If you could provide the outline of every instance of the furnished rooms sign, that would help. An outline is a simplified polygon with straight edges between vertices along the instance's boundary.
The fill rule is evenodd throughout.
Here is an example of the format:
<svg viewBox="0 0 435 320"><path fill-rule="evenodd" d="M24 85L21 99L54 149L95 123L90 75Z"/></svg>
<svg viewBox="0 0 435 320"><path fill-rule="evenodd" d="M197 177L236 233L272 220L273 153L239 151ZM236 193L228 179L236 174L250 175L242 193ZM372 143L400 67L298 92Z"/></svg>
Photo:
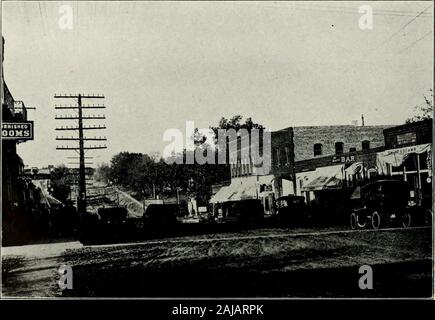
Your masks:
<svg viewBox="0 0 435 320"><path fill-rule="evenodd" d="M2 129L1 138L7 140L33 140L34 138L33 125L33 121L28 121L24 122L15 122L17 123L9 122L2 122Z"/></svg>

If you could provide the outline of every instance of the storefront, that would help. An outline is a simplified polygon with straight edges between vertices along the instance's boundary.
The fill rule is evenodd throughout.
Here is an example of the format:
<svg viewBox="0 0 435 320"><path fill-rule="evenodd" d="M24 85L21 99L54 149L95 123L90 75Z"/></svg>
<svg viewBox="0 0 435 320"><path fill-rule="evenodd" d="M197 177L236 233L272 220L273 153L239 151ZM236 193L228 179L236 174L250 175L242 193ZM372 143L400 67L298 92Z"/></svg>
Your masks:
<svg viewBox="0 0 435 320"><path fill-rule="evenodd" d="M377 154L377 165L379 174L384 176L399 177L408 182L411 201L418 205L431 201L432 187L432 147L430 143L393 149L384 151Z"/></svg>
<svg viewBox="0 0 435 320"><path fill-rule="evenodd" d="M277 179L272 175L268 175L266 176L252 176L233 178L230 185L222 187L210 200L210 202L218 212L224 214L225 208L230 207L230 203L248 200L259 200L264 208L264 214L274 214L274 201L276 198L275 193L278 192Z"/></svg>

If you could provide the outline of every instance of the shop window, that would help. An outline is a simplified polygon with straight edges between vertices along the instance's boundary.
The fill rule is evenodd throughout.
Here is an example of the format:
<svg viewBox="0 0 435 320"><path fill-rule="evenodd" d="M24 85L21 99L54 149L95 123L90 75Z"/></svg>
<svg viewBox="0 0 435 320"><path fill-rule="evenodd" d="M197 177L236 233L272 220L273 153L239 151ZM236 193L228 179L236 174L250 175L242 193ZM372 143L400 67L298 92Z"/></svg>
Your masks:
<svg viewBox="0 0 435 320"><path fill-rule="evenodd" d="M344 147L344 143L342 142L336 142L335 145L335 153L338 154L342 154L343 152Z"/></svg>
<svg viewBox="0 0 435 320"><path fill-rule="evenodd" d="M363 141L362 142L362 150L369 150L370 148L370 141L366 140L365 140Z"/></svg>
<svg viewBox="0 0 435 320"><path fill-rule="evenodd" d="M315 144L314 145L314 156L318 156L322 155L322 144L318 143L317 143Z"/></svg>

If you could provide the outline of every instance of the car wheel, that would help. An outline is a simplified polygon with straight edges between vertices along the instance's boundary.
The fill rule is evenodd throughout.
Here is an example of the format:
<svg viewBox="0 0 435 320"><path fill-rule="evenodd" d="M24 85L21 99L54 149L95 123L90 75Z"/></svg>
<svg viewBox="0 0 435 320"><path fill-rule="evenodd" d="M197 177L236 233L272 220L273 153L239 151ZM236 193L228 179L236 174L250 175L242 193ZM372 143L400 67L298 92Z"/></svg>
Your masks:
<svg viewBox="0 0 435 320"><path fill-rule="evenodd" d="M412 218L410 213L408 212L406 213L404 213L401 217L401 221L403 228L409 228L411 226L412 222Z"/></svg>
<svg viewBox="0 0 435 320"><path fill-rule="evenodd" d="M432 210L428 209L425 213L424 222L426 226L432 226L433 222L433 214Z"/></svg>
<svg viewBox="0 0 435 320"><path fill-rule="evenodd" d="M366 219L364 217L363 222L363 223L360 222L360 218L361 217L357 216L357 221L358 227L364 229L366 227L367 223Z"/></svg>
<svg viewBox="0 0 435 320"><path fill-rule="evenodd" d="M355 213L351 213L350 218L350 226L352 230L358 229L357 228L358 224L357 223L357 217Z"/></svg>
<svg viewBox="0 0 435 320"><path fill-rule="evenodd" d="M371 224L373 229L379 229L381 227L382 223L382 218L380 214L376 211L375 210L372 214L371 219Z"/></svg>

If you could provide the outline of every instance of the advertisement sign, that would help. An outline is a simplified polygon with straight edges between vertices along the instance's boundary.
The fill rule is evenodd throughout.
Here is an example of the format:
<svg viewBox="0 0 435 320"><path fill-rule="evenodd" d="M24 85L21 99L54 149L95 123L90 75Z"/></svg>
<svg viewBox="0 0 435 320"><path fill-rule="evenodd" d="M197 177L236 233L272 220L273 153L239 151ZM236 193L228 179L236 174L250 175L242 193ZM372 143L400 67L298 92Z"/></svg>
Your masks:
<svg viewBox="0 0 435 320"><path fill-rule="evenodd" d="M353 155L346 155L342 156L334 156L332 159L332 163L352 163L356 161L356 157Z"/></svg>
<svg viewBox="0 0 435 320"><path fill-rule="evenodd" d="M1 138L7 140L33 140L34 138L33 125L33 121L27 121L25 122L2 122L2 129Z"/></svg>

